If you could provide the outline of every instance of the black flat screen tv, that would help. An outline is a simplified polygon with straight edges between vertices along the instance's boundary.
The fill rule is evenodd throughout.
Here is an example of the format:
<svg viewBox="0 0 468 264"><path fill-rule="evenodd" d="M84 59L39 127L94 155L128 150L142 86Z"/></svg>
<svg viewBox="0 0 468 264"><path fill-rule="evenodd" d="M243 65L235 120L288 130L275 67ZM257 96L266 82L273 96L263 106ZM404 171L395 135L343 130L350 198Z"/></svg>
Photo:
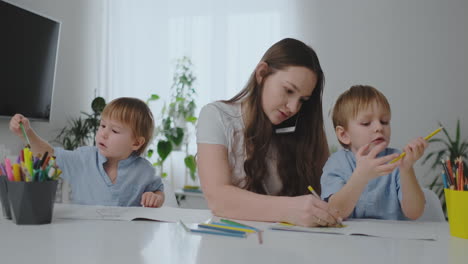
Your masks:
<svg viewBox="0 0 468 264"><path fill-rule="evenodd" d="M16 113L20 113L32 120L50 121L50 117L58 51L60 23L47 17L6 2L0 0L0 117L9 118Z"/></svg>

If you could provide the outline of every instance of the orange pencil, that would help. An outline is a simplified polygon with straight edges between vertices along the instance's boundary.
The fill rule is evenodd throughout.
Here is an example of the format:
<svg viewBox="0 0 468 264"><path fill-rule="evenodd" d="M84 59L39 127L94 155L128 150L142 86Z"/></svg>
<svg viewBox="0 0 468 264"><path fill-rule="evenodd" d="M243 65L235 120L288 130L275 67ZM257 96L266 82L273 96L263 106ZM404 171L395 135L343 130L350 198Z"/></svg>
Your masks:
<svg viewBox="0 0 468 264"><path fill-rule="evenodd" d="M458 171L459 177L459 190L462 191L464 190L464 179L463 168L463 164L462 157L459 157Z"/></svg>
<svg viewBox="0 0 468 264"><path fill-rule="evenodd" d="M453 172L452 167L450 159L449 158L446 160L446 164L449 174L448 176L451 178L453 185L457 186L456 185L455 177L454 174L454 170Z"/></svg>

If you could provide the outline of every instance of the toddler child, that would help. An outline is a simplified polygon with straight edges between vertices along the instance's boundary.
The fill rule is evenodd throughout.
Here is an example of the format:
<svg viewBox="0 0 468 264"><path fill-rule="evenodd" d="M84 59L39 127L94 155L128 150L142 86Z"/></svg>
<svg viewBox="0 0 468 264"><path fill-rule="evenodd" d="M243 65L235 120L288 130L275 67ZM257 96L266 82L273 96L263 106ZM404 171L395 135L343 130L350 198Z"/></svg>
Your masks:
<svg viewBox="0 0 468 264"><path fill-rule="evenodd" d="M424 211L425 199L414 172L413 165L423 154L428 144L422 137L413 140L403 148L407 155L397 162L391 163L391 161L399 156L399 151L388 147L391 133L390 124L391 115L390 106L384 95L372 86L357 85L352 87L339 96L332 111L332 118L336 135L340 143L344 148L330 156L324 167L321 179L322 197L329 202L331 207L338 209L341 218L369 218L402 220L419 218Z"/></svg>

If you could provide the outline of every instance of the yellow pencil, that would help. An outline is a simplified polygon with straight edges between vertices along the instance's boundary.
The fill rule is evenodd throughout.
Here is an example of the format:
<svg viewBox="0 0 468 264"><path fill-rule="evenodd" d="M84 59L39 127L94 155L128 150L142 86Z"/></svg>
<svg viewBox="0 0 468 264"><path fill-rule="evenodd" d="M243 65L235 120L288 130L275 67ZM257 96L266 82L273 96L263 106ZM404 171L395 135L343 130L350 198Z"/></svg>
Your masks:
<svg viewBox="0 0 468 264"><path fill-rule="evenodd" d="M315 191L312 186L309 185L308 188L309 191L317 198L321 200L321 198ZM335 227L343 227L342 220L341 221L338 217L337 221L338 225Z"/></svg>
<svg viewBox="0 0 468 264"><path fill-rule="evenodd" d="M428 140L435 135L440 132L443 128L444 127L440 127L438 128L434 131L425 137L424 140ZM405 157L406 153L407 152L404 152L400 154L401 155L389 162L389 164L390 164L394 163L398 161L404 157Z"/></svg>
<svg viewBox="0 0 468 264"><path fill-rule="evenodd" d="M308 188L309 190L316 198L321 199L320 197L315 191L312 186L309 185Z"/></svg>

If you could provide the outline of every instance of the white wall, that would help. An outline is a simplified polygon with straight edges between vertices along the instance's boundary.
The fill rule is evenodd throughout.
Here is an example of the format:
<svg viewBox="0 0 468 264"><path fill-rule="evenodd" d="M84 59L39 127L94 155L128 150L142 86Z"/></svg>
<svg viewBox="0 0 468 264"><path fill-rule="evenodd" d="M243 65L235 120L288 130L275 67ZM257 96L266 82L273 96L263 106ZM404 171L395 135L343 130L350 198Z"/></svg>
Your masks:
<svg viewBox="0 0 468 264"><path fill-rule="evenodd" d="M435 0L358 0L352 1L340 0L314 1L302 0L299 11L304 39L314 47L320 58L326 77L324 96L327 133L330 144L338 145L328 113L338 95L354 84L367 84L375 86L387 96L392 108L392 147L401 148L410 140L418 136L424 136L436 128L438 121L442 121L448 130L454 133L457 118L461 118L462 134L468 139L468 118L464 114L468 113L468 37L467 24L468 1L458 0L439 1ZM428 174L428 166L422 168L418 162L416 169L419 175ZM428 150L439 149L440 145L432 144Z"/></svg>
<svg viewBox="0 0 468 264"><path fill-rule="evenodd" d="M468 98L468 33L465 29L468 19L465 15L468 10L468 1L460 0L357 0L353 1L339 0L298 0L290 5L297 10L297 17L291 16L291 22L298 18L299 29L281 34L299 38L313 46L319 56L326 75L326 83L324 95L324 109L327 114L337 96L353 84L369 84L378 88L388 97L393 111L392 124L393 132L391 146L400 148L413 137L425 135L437 127L437 121L442 121L452 132L457 118L461 119L463 135L468 136L468 119L462 115L468 112L468 105L464 103ZM62 21L60 47L52 113L50 123L33 123L36 129L45 139L53 139L69 117L75 116L82 110L90 111L89 104L98 85L100 44L102 11L102 1L84 0L10 0L8 1ZM0 120L0 144L6 144L16 154L23 143L9 133L7 120ZM338 145L328 115L325 120L330 143ZM417 169L420 175L427 173L427 168L421 168L418 164ZM438 149L436 144L430 146L429 150Z"/></svg>
<svg viewBox="0 0 468 264"><path fill-rule="evenodd" d="M85 0L76 1L70 0L9 0L9 2L61 22L59 50L54 93L53 97L51 119L50 123L40 122L35 122L31 124L41 136L48 140L54 139L60 129L66 125L68 118L78 116L81 110L90 111L90 103L94 95L94 89L97 88L98 58L100 30L99 24L101 8L101 1ZM7 119L0 119L0 143L10 149L12 155L17 155L24 143L10 133Z"/></svg>

